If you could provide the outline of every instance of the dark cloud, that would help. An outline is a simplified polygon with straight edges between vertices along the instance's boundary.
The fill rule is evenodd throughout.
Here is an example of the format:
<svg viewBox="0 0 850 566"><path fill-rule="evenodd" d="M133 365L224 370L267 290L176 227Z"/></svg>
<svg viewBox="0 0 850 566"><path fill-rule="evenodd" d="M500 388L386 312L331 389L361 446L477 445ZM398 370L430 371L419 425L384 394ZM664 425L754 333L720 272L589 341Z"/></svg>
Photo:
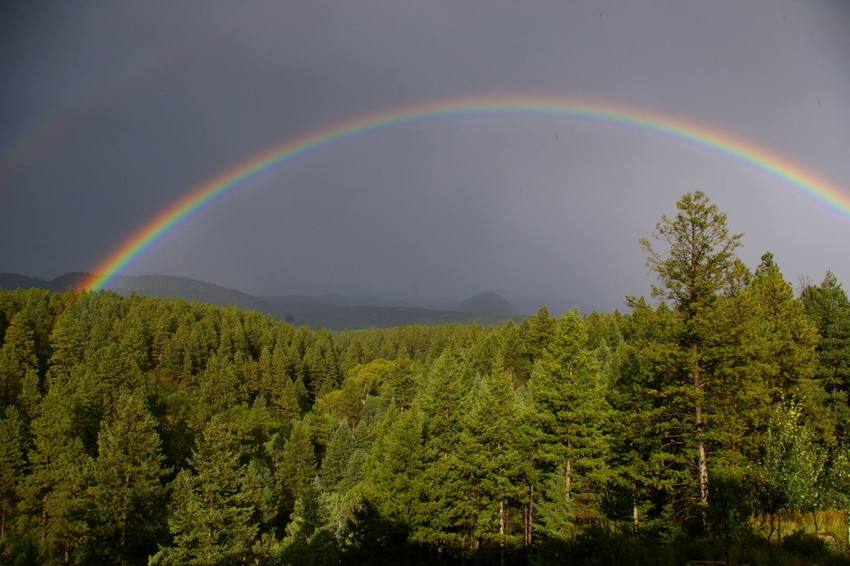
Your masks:
<svg viewBox="0 0 850 566"><path fill-rule="evenodd" d="M784 1L685 3L664 0L632 2L271 2L149 2L142 4L87 0L73 3L5 2L0 11L0 270L52 277L70 270L92 269L120 242L189 189L276 143L344 119L405 104L466 95L529 92L607 100L690 118L754 141L841 185L850 187L850 106L850 75L843 70L850 51L850 13L841 3ZM129 272L184 275L259 293L368 292L433 303L496 288L604 309L621 306L624 293L644 293L650 283L635 239L650 234L657 220L684 191L703 189L728 213L733 229L746 232L744 257L752 264L769 248L791 280L806 274L818 281L829 268L850 285L850 271L836 249L850 235L846 216L739 162L673 139L610 124L520 115L428 121L356 137L300 158L234 191L182 224L129 268Z"/></svg>

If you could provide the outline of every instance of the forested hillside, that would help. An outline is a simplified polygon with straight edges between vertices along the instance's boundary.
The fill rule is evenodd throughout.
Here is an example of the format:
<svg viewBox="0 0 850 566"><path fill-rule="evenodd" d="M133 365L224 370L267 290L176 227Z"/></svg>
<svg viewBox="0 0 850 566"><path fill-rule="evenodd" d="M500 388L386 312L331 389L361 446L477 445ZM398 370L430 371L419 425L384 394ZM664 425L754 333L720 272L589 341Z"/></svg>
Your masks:
<svg viewBox="0 0 850 566"><path fill-rule="evenodd" d="M653 298L631 298L629 313L550 316L545 309L520 323L494 328L471 326L406 327L338 333L292 326L259 314L172 299L121 296L112 292L59 294L37 289L0 292L0 561L18 564L279 564L488 563L681 564L698 558L752 564L847 564L850 461L847 394L850 387L850 301L833 274L796 295L769 253L753 271L735 257L742 238L727 231L726 218L700 192L683 196L673 217L662 217L652 238L642 242L649 269L659 277Z"/></svg>

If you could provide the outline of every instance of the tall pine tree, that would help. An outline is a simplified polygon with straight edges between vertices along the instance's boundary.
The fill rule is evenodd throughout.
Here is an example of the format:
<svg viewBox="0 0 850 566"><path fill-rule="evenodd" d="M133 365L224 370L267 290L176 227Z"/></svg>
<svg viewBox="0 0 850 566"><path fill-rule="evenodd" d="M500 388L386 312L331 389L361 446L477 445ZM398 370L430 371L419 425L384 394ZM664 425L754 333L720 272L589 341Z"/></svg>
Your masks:
<svg viewBox="0 0 850 566"><path fill-rule="evenodd" d="M697 481L700 504L706 506L709 495L709 466L706 446L704 408L707 388L715 378L710 372L710 365L705 358L704 345L714 331L718 298L732 286L735 262L735 251L740 245L741 234L730 234L727 224L727 217L700 191L684 195L676 204L678 212L673 219L664 214L653 235L656 245L646 238L639 240L647 256L647 267L657 275L661 286L653 286L653 295L671 302L682 317L681 331L678 340L682 378L689 381L692 388L693 410L693 430L691 439L696 449Z"/></svg>

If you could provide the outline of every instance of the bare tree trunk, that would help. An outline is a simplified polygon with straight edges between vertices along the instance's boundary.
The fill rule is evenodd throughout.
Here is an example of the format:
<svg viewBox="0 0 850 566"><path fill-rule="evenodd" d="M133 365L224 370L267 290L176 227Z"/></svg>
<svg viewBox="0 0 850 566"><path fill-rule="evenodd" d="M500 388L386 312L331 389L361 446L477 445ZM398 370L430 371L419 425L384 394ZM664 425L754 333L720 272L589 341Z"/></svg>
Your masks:
<svg viewBox="0 0 850 566"><path fill-rule="evenodd" d="M698 466L700 497L700 502L703 507L701 512L703 521L704 528L708 529L706 507L708 503L709 491L709 484L708 469L704 439L703 432L703 401L702 397L703 389L698 361L698 345L694 342L691 347L694 358L694 385L696 393L695 420L695 424L698 447Z"/></svg>
<svg viewBox="0 0 850 566"><path fill-rule="evenodd" d="M565 478L566 500L568 503L571 499L571 477L572 465L571 460L567 459L565 466Z"/></svg>
<svg viewBox="0 0 850 566"><path fill-rule="evenodd" d="M635 538L638 536L639 528L639 510L637 504L637 500L633 493L632 523L632 531Z"/></svg>
<svg viewBox="0 0 850 566"><path fill-rule="evenodd" d="M505 536L506 532L505 511L505 501L501 500L499 505L500 525L500 564L504 566L505 562Z"/></svg>
<svg viewBox="0 0 850 566"><path fill-rule="evenodd" d="M528 510L526 532L526 539L525 541L526 547L530 547L533 543L533 528L534 506L534 484L530 482L530 493Z"/></svg>

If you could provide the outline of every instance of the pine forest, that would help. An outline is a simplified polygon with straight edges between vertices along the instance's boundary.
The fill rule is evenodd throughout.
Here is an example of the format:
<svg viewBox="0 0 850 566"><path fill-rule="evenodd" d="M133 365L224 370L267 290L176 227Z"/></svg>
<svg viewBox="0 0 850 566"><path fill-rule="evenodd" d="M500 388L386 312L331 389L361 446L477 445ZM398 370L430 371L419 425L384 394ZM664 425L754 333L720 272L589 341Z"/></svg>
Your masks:
<svg viewBox="0 0 850 566"><path fill-rule="evenodd" d="M0 557L3 564L506 564L681 565L700 560L726 564L850 564L850 300L834 274L795 289L768 252L754 268L738 259L744 236L730 232L726 216L702 192L685 194L634 247L655 283L650 296L627 297L627 312L550 314L545 308L520 322L494 327L471 325L414 326L334 332L321 328L296 327L252 311L107 291L58 293L37 289L0 290Z"/></svg>

